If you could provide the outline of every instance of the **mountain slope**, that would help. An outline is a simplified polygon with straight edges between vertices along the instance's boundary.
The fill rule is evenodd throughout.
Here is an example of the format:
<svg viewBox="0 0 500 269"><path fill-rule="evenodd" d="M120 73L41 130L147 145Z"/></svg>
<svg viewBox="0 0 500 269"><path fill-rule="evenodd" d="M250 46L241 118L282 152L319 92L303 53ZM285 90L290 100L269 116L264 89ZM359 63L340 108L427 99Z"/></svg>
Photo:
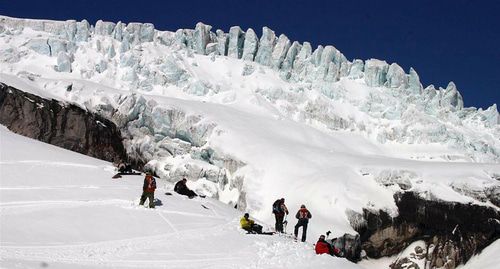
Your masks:
<svg viewBox="0 0 500 269"><path fill-rule="evenodd" d="M193 185L198 191L247 211L268 223L274 222L269 207L276 198L285 197L292 212L305 203L313 213L308 240L315 240L319 234L331 229L338 236L363 224L363 211L385 210L392 218L398 215L393 194L406 191L414 192L426 199L478 204L498 210L499 175L500 137L499 116L495 104L486 111L463 107L463 101L453 82L444 89L423 88L414 69L407 74L396 65L377 60L348 60L332 46L320 47L313 51L308 43L291 42L282 34L279 38L267 27L259 41L250 30L243 32L234 26L227 35L223 31L210 32L210 27L199 23L195 30L182 29L175 32L158 31L150 24L97 23L95 27L86 22L26 20L2 17L0 35L0 82L45 97L74 103L114 121L125 137L124 144L130 158L152 168L166 181L173 182L185 176L196 181Z"/></svg>
<svg viewBox="0 0 500 269"><path fill-rule="evenodd" d="M167 196L162 193L172 188L171 184L161 183L156 193L157 209L148 209L137 205L142 185L142 176L127 176L118 180L111 179L115 169L108 163L13 134L1 126L0 131L2 153L0 163L1 178L0 199L2 224L0 230L1 245L0 254L0 265L4 268L30 268L40 266L54 268L142 268L146 266L150 268L229 268L327 268L334 266L345 268L358 268L343 259L315 255L311 245L296 243L286 237L246 235L238 226L241 213L213 199L189 199L177 195Z"/></svg>

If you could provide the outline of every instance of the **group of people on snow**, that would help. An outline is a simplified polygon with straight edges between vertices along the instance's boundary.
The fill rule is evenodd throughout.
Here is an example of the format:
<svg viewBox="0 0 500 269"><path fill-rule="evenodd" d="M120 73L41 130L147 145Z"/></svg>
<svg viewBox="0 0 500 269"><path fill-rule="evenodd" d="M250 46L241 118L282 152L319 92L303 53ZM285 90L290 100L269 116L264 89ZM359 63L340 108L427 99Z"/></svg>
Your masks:
<svg viewBox="0 0 500 269"><path fill-rule="evenodd" d="M273 204L273 212L276 221L275 226L276 233L284 233L284 227L288 222L284 219L289 213L288 209L285 204L285 198L277 199ZM301 241L306 242L307 229L309 221L313 216L303 203L295 216L298 221L294 228L294 235L297 240L300 227L302 227ZM143 191L140 200L140 205L143 205L148 198L150 208L154 208L154 193L156 189L156 181L151 171L147 171L143 183ZM249 214L246 212L240 220L240 227L249 233L258 234L273 234L261 231L263 227L250 218ZM321 235L315 246L315 250L317 254L323 254L338 255L340 251L326 241L324 235ZM191 198L198 196L194 191L190 190L187 186L187 179L184 178L175 184L174 191L181 195L185 195Z"/></svg>
<svg viewBox="0 0 500 269"><path fill-rule="evenodd" d="M143 192L140 199L140 205L144 205L146 199L149 199L149 208L155 208L154 201L154 194L156 187L156 181L151 171L147 171L144 179L143 188ZM192 198L200 196L187 187L186 183L188 179L184 178L177 182L174 187L174 191L179 194L189 196L187 197Z"/></svg>
<svg viewBox="0 0 500 269"><path fill-rule="evenodd" d="M273 212L276 221L275 226L276 233L284 233L284 227L287 223L286 217L289 213L288 209L285 204L285 198L277 199L273 204ZM306 242L307 229L309 221L313 216L303 203L295 216L298 221L294 228L294 235L296 240L299 234L299 230L302 226L302 232L301 241ZM325 240L325 235L321 235L316 244L315 247L316 254L326 254L339 256L341 251ZM248 213L245 213L243 217L240 220L241 228L250 233L262 234L262 226L255 223L255 221L250 219Z"/></svg>
<svg viewBox="0 0 500 269"><path fill-rule="evenodd" d="M306 241L307 228L309 220L312 218L312 215L303 203L297 212L295 216L298 221L294 229L294 235L296 239L298 236L298 232L300 227L302 227L302 234L301 241L304 242ZM275 224L275 228L276 232L283 233L283 225L287 225L288 221L283 219L286 217L284 216L289 214L288 208L286 207L284 198L276 200L273 204L273 213L275 216L276 223Z"/></svg>

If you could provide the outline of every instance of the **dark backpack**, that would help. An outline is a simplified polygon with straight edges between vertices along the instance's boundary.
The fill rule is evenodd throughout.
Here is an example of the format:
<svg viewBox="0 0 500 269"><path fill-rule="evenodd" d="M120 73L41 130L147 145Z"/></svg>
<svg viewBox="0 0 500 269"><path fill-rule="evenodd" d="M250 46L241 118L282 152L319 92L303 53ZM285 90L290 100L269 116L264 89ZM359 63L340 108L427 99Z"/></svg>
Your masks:
<svg viewBox="0 0 500 269"><path fill-rule="evenodd" d="M275 201L272 206L273 214L277 214L282 213L282 209L280 205L281 205L281 200L279 199Z"/></svg>

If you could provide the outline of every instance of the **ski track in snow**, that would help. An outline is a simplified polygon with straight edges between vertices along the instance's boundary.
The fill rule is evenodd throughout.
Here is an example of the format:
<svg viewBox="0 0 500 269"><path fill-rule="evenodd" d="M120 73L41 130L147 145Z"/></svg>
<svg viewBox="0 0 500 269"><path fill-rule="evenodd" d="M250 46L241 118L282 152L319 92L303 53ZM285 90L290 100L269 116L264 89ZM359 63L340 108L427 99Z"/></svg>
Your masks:
<svg viewBox="0 0 500 269"><path fill-rule="evenodd" d="M72 208L76 210L87 207L94 211L104 207L114 206L122 210L137 210L158 215L169 228L170 232L160 234L152 236L141 236L104 241L68 244L33 244L26 242L22 244L1 240L0 256L2 261L14 260L81 265L93 267L126 267L139 268L150 267L173 268L196 268L211 263L216 265L203 267L210 268L232 268L243 261L241 256L229 257L226 252L205 254L196 253L190 254L186 257L176 258L176 253L150 252L151 248L157 249L170 248L169 244L178 244L179 237L183 240L195 240L200 233L214 235L220 234L227 230L233 230L236 224L232 218L221 215L215 209L217 205L204 198L203 203L209 204L210 208L199 213L186 211L163 209L161 205L154 209L149 209L136 205L137 201L132 201L125 199L74 199L58 199L49 195L50 199L11 201L4 201L0 203L0 213L3 218L12 218L16 215L34 211L45 210L56 212L64 208ZM136 191L137 184L130 186L128 181L115 181L111 185L108 180L98 184L91 184L79 185L75 184L47 186L42 185L12 186L1 186L0 190L4 193L21 192L37 192L46 194L52 191L62 191L73 192L77 191L106 189ZM20 166L24 167L41 166L55 166L64 169L75 167L86 169L97 169L103 167L96 165L82 165L71 162L52 162L33 160L25 161L1 161L0 166L2 173ZM203 228L189 228L191 224L184 222L182 227L170 220L174 216L181 216L191 218L195 221L199 219L210 220L211 225ZM147 255L168 256L150 261L146 259L123 259L138 253L150 253ZM202 201L198 199L187 200L182 197L173 196L182 201L189 202L193 207L197 204L201 207ZM25 170L28 174L37 172L29 170Z"/></svg>
<svg viewBox="0 0 500 269"><path fill-rule="evenodd" d="M158 214L172 229L176 232L174 233L179 233L179 230L164 216L163 216L161 212L158 212Z"/></svg>
<svg viewBox="0 0 500 269"><path fill-rule="evenodd" d="M71 263L99 265L105 262L113 265L120 264L119 260L115 260L117 256L123 256L127 254L138 252L145 249L156 246L161 247L165 242L169 242L172 237L178 237L187 238L192 237L194 232L198 233L205 232L209 233L219 229L223 226L232 225L231 221L226 221L219 225L203 229L204 228L180 230L159 211L158 215L172 228L173 232L153 236L129 238L118 240L97 242L82 244L48 245L32 246L22 246L6 245L7 242L3 242L0 251L0 257L8 257L12 259L30 260L35 261L40 260ZM161 265L167 263L184 263L190 260L170 260L148 261L142 260L137 262L137 266L146 264L157 265ZM197 259L190 262L202 262L210 260L224 260L233 258L218 258L216 259ZM121 265L134 266L134 261L122 262ZM167 212L173 214L182 214L182 212ZM183 214L192 216L195 214Z"/></svg>

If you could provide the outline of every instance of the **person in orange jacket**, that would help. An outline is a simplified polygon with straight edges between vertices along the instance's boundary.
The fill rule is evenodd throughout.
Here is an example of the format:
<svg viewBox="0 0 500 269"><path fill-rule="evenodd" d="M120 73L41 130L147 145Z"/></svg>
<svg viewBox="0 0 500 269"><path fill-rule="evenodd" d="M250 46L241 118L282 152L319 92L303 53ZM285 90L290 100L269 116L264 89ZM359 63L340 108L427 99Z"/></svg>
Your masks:
<svg viewBox="0 0 500 269"><path fill-rule="evenodd" d="M143 192L140 199L140 205L144 205L146 199L149 199L149 205L150 209L155 207L154 202L154 194L156 187L156 181L151 172L147 171L144 179L143 188Z"/></svg>

